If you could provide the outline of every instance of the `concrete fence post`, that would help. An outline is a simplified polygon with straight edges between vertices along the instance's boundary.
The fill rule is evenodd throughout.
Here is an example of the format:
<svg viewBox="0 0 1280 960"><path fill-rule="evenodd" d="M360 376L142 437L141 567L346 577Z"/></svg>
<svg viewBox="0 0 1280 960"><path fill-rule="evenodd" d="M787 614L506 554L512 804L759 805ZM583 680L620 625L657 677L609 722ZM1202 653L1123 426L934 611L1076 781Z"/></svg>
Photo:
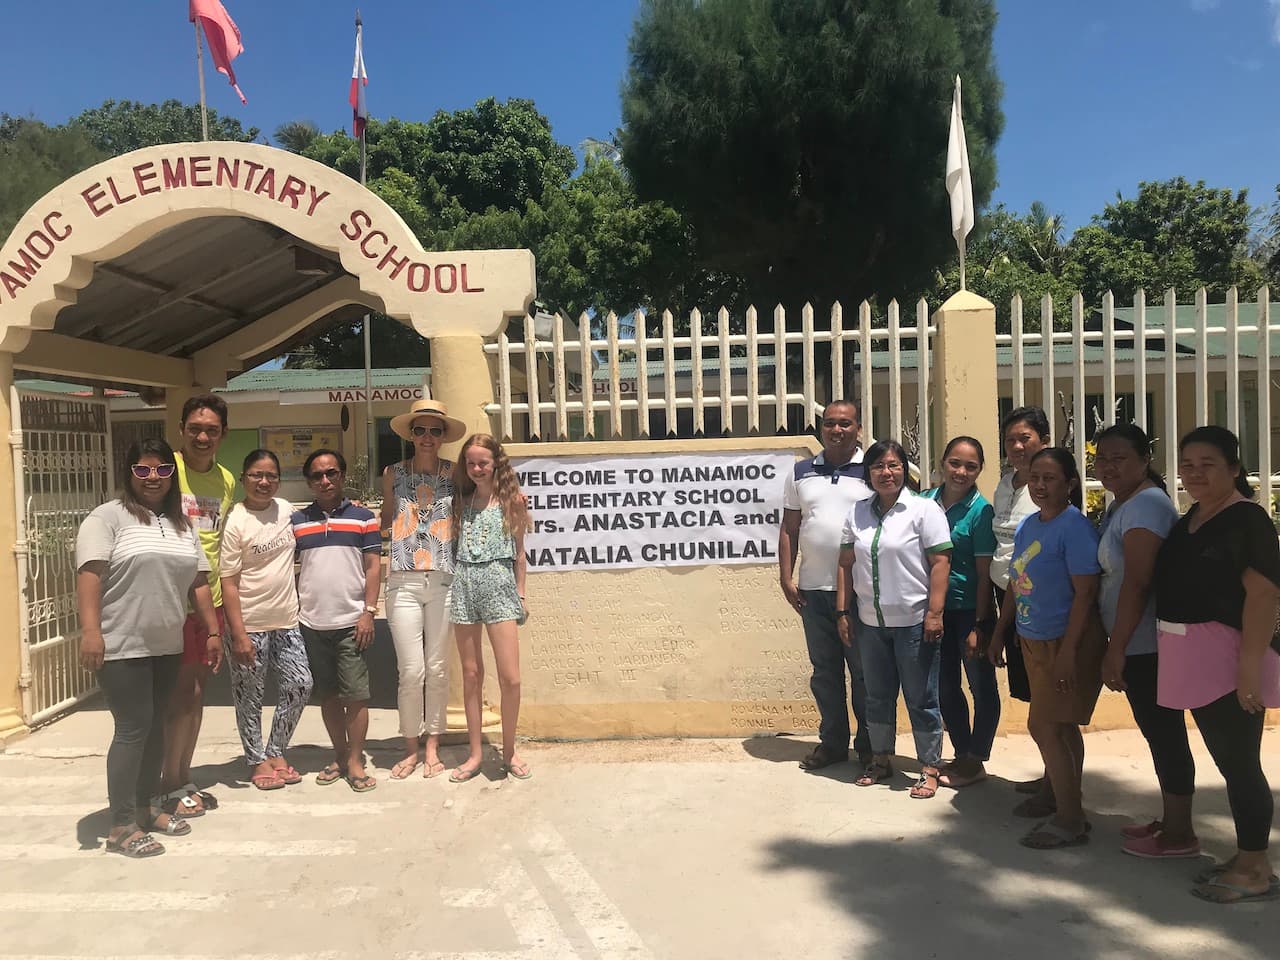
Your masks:
<svg viewBox="0 0 1280 960"><path fill-rule="evenodd" d="M998 378L995 337L995 309L992 303L968 291L961 291L951 297L932 315L935 324L933 376L937 412L932 433L934 452L933 462L940 464L942 451L951 437L968 434L982 442L987 464L978 482L979 490L991 501L1000 473L1001 448L998 425Z"/></svg>

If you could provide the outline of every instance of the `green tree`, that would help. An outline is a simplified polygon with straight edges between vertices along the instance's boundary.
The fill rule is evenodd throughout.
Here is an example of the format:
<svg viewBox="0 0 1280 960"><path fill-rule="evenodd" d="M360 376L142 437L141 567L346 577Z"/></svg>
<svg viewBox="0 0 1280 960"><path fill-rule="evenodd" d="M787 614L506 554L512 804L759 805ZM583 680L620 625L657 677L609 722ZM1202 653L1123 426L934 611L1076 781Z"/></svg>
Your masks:
<svg viewBox="0 0 1280 960"><path fill-rule="evenodd" d="M84 111L68 124L82 129L93 144L106 155L115 156L137 149L164 143L198 141L202 139L200 107L171 99L159 104L144 104L127 100L107 100L99 107ZM209 139L249 142L258 140L260 132L255 126L245 130L237 119L220 116L214 109L208 109Z"/></svg>
<svg viewBox="0 0 1280 960"><path fill-rule="evenodd" d="M695 233L700 267L740 277L757 302L851 301L921 289L954 254L943 176L951 95L956 74L964 77L966 129L976 204L984 206L995 183L994 145L1004 124L991 46L995 15L991 0L810 0L645 0L630 42L630 68L624 84L621 153L641 199L662 199L685 217Z"/></svg>
<svg viewBox="0 0 1280 960"><path fill-rule="evenodd" d="M352 310L342 311L338 319L286 356L285 367L293 369L343 369L364 368L363 319L351 317ZM370 351L372 368L381 368L428 366L430 362L429 342L406 323L379 313L371 313L370 318Z"/></svg>
<svg viewBox="0 0 1280 960"><path fill-rule="evenodd" d="M6 237L18 221L37 200L64 180L104 159L104 154L94 146L82 130L68 127L50 127L39 121L0 114L0 240Z"/></svg>
<svg viewBox="0 0 1280 960"><path fill-rule="evenodd" d="M1088 304L1096 304L1109 288L1121 303L1131 303L1135 290L1145 288L1149 295L1160 295L1169 287L1175 288L1181 301L1190 301L1199 287L1204 286L1211 297L1221 297L1230 286L1238 286L1243 296L1252 293L1262 282L1262 267L1249 255L1248 242L1254 211L1248 201L1247 191L1213 188L1178 177L1167 181L1139 183L1137 196L1129 200L1120 195L1087 225L1076 231L1069 245L1070 270Z"/></svg>
<svg viewBox="0 0 1280 960"><path fill-rule="evenodd" d="M563 186L575 169L576 163L572 150L554 139L548 119L538 112L532 100L512 99L500 104L493 97L478 102L473 108L451 112L439 111L426 126L426 150L422 156L421 177L434 180L448 197L455 198L465 211L480 212L492 208L522 210L529 201L539 201L548 190Z"/></svg>
<svg viewBox="0 0 1280 960"><path fill-rule="evenodd" d="M1022 296L1024 329L1039 330L1041 318L1041 299L1046 293L1053 297L1055 326L1061 328L1070 324L1069 302L1076 289L1075 272L1062 237L1063 221L1060 215L1050 214L1044 204L1037 200L1025 215L1017 215L1001 205L980 216L967 246L967 283L969 289L991 301L996 307L997 327L1000 332L1009 332L1011 324L1011 302L1015 294ZM958 262L938 277L930 299L938 303L959 286Z"/></svg>
<svg viewBox="0 0 1280 960"><path fill-rule="evenodd" d="M310 121L296 120L282 124L276 128L273 138L278 146L288 151L301 154L321 135L317 126Z"/></svg>

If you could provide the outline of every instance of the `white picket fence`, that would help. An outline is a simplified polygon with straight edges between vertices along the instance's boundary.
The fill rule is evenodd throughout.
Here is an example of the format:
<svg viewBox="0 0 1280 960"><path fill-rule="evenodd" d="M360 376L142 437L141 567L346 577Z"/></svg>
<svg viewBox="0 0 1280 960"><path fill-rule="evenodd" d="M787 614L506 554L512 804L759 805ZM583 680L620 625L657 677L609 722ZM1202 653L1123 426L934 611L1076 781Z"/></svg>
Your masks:
<svg viewBox="0 0 1280 960"><path fill-rule="evenodd" d="M604 338L593 337L591 317L583 313L574 338L565 338L565 320L557 315L551 323L551 339L536 339L532 322L525 324L524 341L512 341L503 333L484 349L497 357L498 400L486 410L498 419L502 438L569 440L571 415L580 415L583 436L596 438L595 413L607 413L606 437L650 439L650 412L662 411L669 433L674 433L676 411L692 410L693 432L706 434L708 409L717 409L723 434L733 435L734 410L745 409L745 432L751 435L813 429L824 404L833 397L856 396L866 411L874 406L872 358L881 353L888 361L884 375L889 395L888 436L901 437L908 430L918 433L922 472L927 474L928 418L918 413L929 408L929 350L918 350L905 398L902 356L904 340L926 345L935 332L926 300L917 303L914 323L904 324L898 301L891 301L881 324L874 323L870 303L860 304L856 325L846 326L842 304L833 304L828 323L818 327L812 305L802 307L800 330L787 331L787 310L779 304L772 312L772 329L762 332L756 308L746 309L744 333L730 333L730 313L723 307L716 312L714 329L707 330L700 310L689 313L689 335L675 336L672 312L661 313L661 336L649 337L645 313L636 311L633 337L620 337L618 317L611 311L604 320ZM609 376L605 397L597 399L586 384L596 357ZM624 393L619 368L625 354L635 358L634 396ZM736 393L731 375L735 351L745 352L745 387ZM528 391L522 401L512 393L515 364L522 364ZM817 346L827 345L830 355L828 370L818 371ZM569 369L580 370L578 397L570 398ZM688 377L677 374L677 358L683 356L691 361ZM548 397L543 398L540 374L548 374ZM635 430L624 428L624 415L633 413ZM761 360L767 360L772 372L762 377ZM904 421L904 401L910 404L911 421ZM799 367L798 384L792 385L790 371ZM661 378L660 389L650 384L651 378ZM705 361L714 360L710 376Z"/></svg>
<svg viewBox="0 0 1280 960"><path fill-rule="evenodd" d="M549 336L538 339L533 322L526 322L522 341L501 335L484 349L497 361L497 401L488 407L504 439L552 440L650 437L654 412L663 413L664 434L675 433L678 411L692 411L692 431L707 435L707 411L718 410L719 432L729 436L811 431L825 401L851 395L862 402L865 441L877 421L880 435L901 439L918 458L922 478L931 474L930 412L931 348L938 333L927 301L919 300L910 319L894 300L879 318L865 301L850 325L839 302L821 324L808 304L801 310L800 330L787 330L787 310L778 305L764 326L754 307L745 311L743 332L731 332L730 313L721 307L711 321L696 309L690 313L688 335L675 335L673 314L663 311L657 336L642 311L634 315L634 332L621 337L619 318L611 312L600 326L584 313L576 327L560 317L551 318ZM1141 290L1132 307L1118 308L1109 293L1096 313L1088 313L1079 293L1069 303L1069 325L1049 335L1052 362L1045 363L1045 337L1037 324L1025 322L1021 298L1011 301L1011 333L996 334L998 393L1007 407L1036 401L1049 412L1056 442L1070 444L1082 465L1093 426L1116 420L1118 399L1130 398L1133 420L1158 439L1159 468L1169 477L1177 477L1176 439L1194 426L1219 421L1249 442L1246 460L1261 487L1259 500L1270 503L1280 478L1273 478L1271 372L1272 336L1280 336L1280 325L1273 324L1267 289L1261 289L1255 302L1241 303L1234 288L1212 308L1203 289L1192 304L1178 304L1174 290L1167 290L1160 305L1149 307ZM1253 380L1250 424L1242 421L1242 378ZM1052 326L1056 305L1047 296L1040 305L1044 326ZM512 389L519 370L528 388L522 396ZM634 382L622 379L622 365L634 366ZM603 429L597 427L596 414L605 414ZM593 364L601 371L592 387Z"/></svg>

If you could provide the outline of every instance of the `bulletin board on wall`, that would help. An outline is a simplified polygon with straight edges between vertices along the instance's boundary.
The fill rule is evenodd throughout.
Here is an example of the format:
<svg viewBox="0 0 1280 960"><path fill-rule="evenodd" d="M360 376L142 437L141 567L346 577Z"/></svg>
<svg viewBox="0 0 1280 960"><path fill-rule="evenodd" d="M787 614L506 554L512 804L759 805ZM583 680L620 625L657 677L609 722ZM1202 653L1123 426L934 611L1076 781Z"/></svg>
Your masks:
<svg viewBox="0 0 1280 960"><path fill-rule="evenodd" d="M260 429L261 446L274 452L280 460L282 481L297 481L304 480L302 469L306 459L313 450L324 448L336 450L340 449L341 428L337 425L319 427L307 426L287 427L264 427Z"/></svg>

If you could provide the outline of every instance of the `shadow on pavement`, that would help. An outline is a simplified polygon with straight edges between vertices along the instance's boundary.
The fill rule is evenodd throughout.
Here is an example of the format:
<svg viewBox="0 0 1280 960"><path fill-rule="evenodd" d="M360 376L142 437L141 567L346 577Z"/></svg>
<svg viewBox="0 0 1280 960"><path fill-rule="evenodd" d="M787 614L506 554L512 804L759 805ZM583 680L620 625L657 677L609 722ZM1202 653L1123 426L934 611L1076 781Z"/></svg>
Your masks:
<svg viewBox="0 0 1280 960"><path fill-rule="evenodd" d="M1119 827L1139 818L1090 812L1093 829L1089 845L1057 851L1033 851L1017 842L1035 823L1009 815L1017 799L1009 781L996 779L959 791L942 791L930 804L950 804L948 816L929 818L933 833L888 839L849 837L856 824L824 843L800 837L775 840L766 847L766 868L783 874L801 871L815 875L829 901L847 911L864 933L846 955L874 955L883 960L911 960L948 954L969 957L1000 957L1032 952L1037 958L1109 956L1121 957L1181 955L1251 957L1272 956L1280 917L1275 903L1224 907L1202 903L1189 895L1193 875L1211 862L1208 858L1156 862L1125 856L1119 851ZM1087 797L1114 798L1136 811L1148 808L1153 798L1140 798L1104 774L1086 774ZM1216 785L1197 791L1198 822L1213 820L1215 833L1230 832L1223 787ZM890 802L913 803L905 797Z"/></svg>

